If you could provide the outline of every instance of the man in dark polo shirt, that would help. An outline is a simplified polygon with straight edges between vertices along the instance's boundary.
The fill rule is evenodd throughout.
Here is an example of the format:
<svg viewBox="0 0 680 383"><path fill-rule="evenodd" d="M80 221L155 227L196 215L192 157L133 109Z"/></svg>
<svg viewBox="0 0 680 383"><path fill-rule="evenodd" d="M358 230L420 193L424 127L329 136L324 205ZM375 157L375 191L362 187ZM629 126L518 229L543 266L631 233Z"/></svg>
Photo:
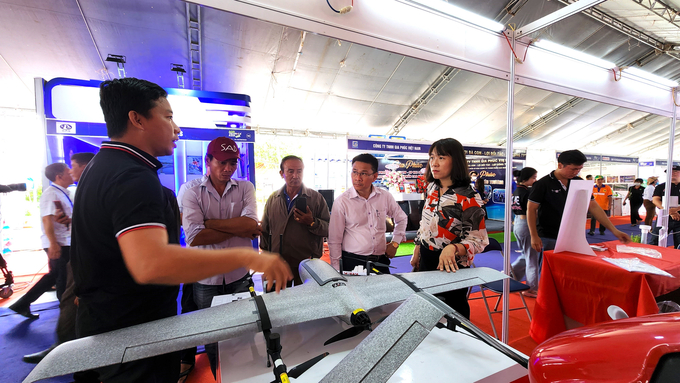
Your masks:
<svg viewBox="0 0 680 383"><path fill-rule="evenodd" d="M293 278L287 265L279 256L265 252L261 254L251 248L237 248L218 250L187 249L168 243L169 229L176 226L176 217L159 181L157 172L163 165L154 157L172 154L180 131L172 118L173 113L164 89L152 83L132 77L102 82L100 89L100 101L111 141L104 143L81 177L74 209L72 243L73 255L71 260L78 300L77 336L84 337L167 317L176 314L176 299L179 283L192 283L219 273L225 273L241 267L263 272L267 281L287 281ZM98 369L101 382L177 382L179 369L178 352ZM277 288L286 284L276 283Z"/></svg>
<svg viewBox="0 0 680 383"><path fill-rule="evenodd" d="M583 153L577 150L570 150L561 153L558 159L558 168L534 183L531 190L527 207L527 219L531 237L531 247L540 253L539 257L542 261L543 250L553 250L556 242L571 180L582 180L578 175L587 159ZM608 229L620 240L624 243L631 241L628 235L620 231L610 222L602 208L591 198L588 212L603 226Z"/></svg>
<svg viewBox="0 0 680 383"><path fill-rule="evenodd" d="M674 247L677 248L680 244L680 208L676 205L670 204L669 211L668 228L667 233L672 234ZM676 165L673 165L672 170L671 181L670 196L680 200L680 166ZM664 196L666 183L665 182L656 186L653 193L652 202L658 209L663 210L663 205L662 201ZM651 244L658 246L659 239L658 234L661 227L661 220L657 219L657 225L651 232L656 235L652 235ZM662 213L658 215L661 217Z"/></svg>

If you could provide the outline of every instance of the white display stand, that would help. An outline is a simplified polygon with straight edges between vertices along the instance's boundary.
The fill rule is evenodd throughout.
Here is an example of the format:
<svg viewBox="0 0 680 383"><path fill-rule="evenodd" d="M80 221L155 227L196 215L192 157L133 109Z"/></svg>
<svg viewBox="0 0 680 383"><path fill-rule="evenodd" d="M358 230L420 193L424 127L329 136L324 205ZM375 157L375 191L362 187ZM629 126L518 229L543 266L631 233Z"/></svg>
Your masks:
<svg viewBox="0 0 680 383"><path fill-rule="evenodd" d="M388 382L442 382L446 381L467 382L510 382L527 375L527 370L497 351L471 336L435 328L394 374ZM318 382L355 347L368 335L367 331L355 337L324 346L325 341L349 326L334 318L323 319L271 330L281 335L282 358L289 370L295 366L325 352L331 353L293 382ZM219 342L219 363L216 381L224 383L229 382L271 382L274 378L271 367L266 367L266 351L263 333L255 333ZM393 304L370 312L372 320L376 320L392 312L399 305ZM219 304L217 299L212 303Z"/></svg>

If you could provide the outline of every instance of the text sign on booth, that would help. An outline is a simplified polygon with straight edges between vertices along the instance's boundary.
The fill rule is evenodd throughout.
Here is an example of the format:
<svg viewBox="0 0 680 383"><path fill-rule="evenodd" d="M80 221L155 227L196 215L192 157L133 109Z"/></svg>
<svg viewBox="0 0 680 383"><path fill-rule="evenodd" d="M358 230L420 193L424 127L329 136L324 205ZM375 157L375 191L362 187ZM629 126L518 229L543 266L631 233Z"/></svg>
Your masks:
<svg viewBox="0 0 680 383"><path fill-rule="evenodd" d="M397 141L393 142L380 141L356 139L348 139L348 149L355 150L375 151L384 152L420 153L427 154L431 144L417 144Z"/></svg>

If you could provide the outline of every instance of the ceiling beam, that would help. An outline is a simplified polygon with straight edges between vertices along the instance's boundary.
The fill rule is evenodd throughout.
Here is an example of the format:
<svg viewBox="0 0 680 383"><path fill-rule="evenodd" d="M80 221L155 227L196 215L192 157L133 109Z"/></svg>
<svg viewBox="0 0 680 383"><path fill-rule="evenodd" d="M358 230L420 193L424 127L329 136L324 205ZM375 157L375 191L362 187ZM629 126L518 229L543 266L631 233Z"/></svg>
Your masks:
<svg viewBox="0 0 680 383"><path fill-rule="evenodd" d="M655 49L656 49L673 58L680 61L680 52L676 53L672 50L674 45L658 40L651 36L626 24L594 7L591 7L580 12L602 23L619 32ZM557 0L561 3L569 5L577 2L577 0Z"/></svg>
<svg viewBox="0 0 680 383"><path fill-rule="evenodd" d="M647 122L654 120L660 116L652 114L648 114L632 122L627 124L621 128L610 133L598 139L592 141L584 145L583 148L594 146L601 144L601 143L610 139L616 134L621 134L627 131L634 129Z"/></svg>
<svg viewBox="0 0 680 383"><path fill-rule="evenodd" d="M545 16L522 27L518 28L516 38L521 38L538 31L573 15L601 3L606 0L580 0L576 2L573 2L565 7L560 9Z"/></svg>
<svg viewBox="0 0 680 383"><path fill-rule="evenodd" d="M506 23L515 16L520 9L529 1L527 0L510 0L503 9L497 16L494 20L502 24Z"/></svg>
<svg viewBox="0 0 680 383"><path fill-rule="evenodd" d="M523 138L544 125L585 100L584 98L576 97L569 100L551 111L540 117L535 121L518 130L513 135L513 141ZM503 139L498 144L498 146L503 146L507 141L507 139Z"/></svg>
<svg viewBox="0 0 680 383"><path fill-rule="evenodd" d="M295 129L285 129L275 128L259 127L259 126L254 128L256 134L272 135L279 136L304 137L317 138L336 139L340 137L345 137L349 136L349 132L335 132L315 131Z"/></svg>
<svg viewBox="0 0 680 383"><path fill-rule="evenodd" d="M192 89L197 90L202 90L202 80L203 76L202 65L202 41L201 14L199 5L190 3L186 3L186 22L188 47L190 70Z"/></svg>
<svg viewBox="0 0 680 383"><path fill-rule="evenodd" d="M388 132L387 135L397 135L422 109L426 104L430 101L448 84L450 80L458 74L461 70L451 67L447 67L433 82L407 109L399 118Z"/></svg>
<svg viewBox="0 0 680 383"><path fill-rule="evenodd" d="M669 144L670 140L666 137L658 142L643 149L635 151L629 155L632 156L636 154L639 154L650 151L652 150ZM679 139L680 137L680 133L679 133L674 136L674 141Z"/></svg>
<svg viewBox="0 0 680 383"><path fill-rule="evenodd" d="M91 31L89 24L85 16L81 6L79 0L75 0L89 35L102 65L103 70L103 74L107 80L111 80L110 74L104 62L102 55L98 46Z"/></svg>
<svg viewBox="0 0 680 383"><path fill-rule="evenodd" d="M678 17L678 10L667 4L659 0L631 0L636 3L659 16L671 24L680 29L680 17Z"/></svg>

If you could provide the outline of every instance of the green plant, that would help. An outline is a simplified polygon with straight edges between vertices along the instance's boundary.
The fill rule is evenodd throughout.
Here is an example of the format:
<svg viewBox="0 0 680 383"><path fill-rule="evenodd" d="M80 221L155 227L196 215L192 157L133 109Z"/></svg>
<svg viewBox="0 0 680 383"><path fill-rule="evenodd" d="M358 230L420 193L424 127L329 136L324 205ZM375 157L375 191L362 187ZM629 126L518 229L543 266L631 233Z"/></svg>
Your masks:
<svg viewBox="0 0 680 383"><path fill-rule="evenodd" d="M635 243L641 243L641 235L631 235L631 241Z"/></svg>

